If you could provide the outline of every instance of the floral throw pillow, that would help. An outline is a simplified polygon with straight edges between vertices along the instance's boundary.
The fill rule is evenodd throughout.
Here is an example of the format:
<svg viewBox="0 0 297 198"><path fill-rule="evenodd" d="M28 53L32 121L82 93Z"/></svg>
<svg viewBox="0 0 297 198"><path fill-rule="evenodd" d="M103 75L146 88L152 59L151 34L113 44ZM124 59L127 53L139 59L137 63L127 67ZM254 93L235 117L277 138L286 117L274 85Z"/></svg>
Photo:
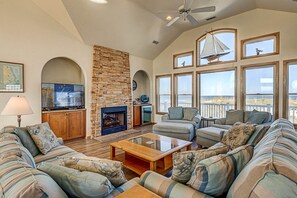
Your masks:
<svg viewBox="0 0 297 198"><path fill-rule="evenodd" d="M238 124L240 125L236 125L229 129L227 133L225 133L221 141L223 143L226 145L230 146L231 151L232 150L247 143L251 135L252 135L256 128L256 126L252 124Z"/></svg>
<svg viewBox="0 0 297 198"><path fill-rule="evenodd" d="M27 126L27 129L33 140L38 148L42 154L46 154L47 153L53 148L59 145L59 143L56 136L52 130L51 129L48 123L47 122L45 123L39 124L31 126Z"/></svg>

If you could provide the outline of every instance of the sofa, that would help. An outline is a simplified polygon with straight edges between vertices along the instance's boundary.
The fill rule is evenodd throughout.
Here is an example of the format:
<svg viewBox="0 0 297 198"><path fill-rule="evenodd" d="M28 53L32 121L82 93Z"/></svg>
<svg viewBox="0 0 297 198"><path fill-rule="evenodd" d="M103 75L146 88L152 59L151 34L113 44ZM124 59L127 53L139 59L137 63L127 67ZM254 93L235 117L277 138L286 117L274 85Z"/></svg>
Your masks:
<svg viewBox="0 0 297 198"><path fill-rule="evenodd" d="M23 132L16 134L16 127L4 127L0 132L0 197L51 197L55 198L74 197L107 197L112 198L139 183L139 178L135 178L120 185L115 187L111 182L110 178L98 173L86 171L81 171L62 166L62 161L66 159L72 160L81 159L87 157L83 154L75 151L64 145L62 139L58 139L58 144L48 152L45 155L40 152L33 157L32 153L32 143L24 142L19 135L26 134ZM92 158L92 162L99 158ZM73 193L66 192L71 189ZM49 171L46 174L43 170ZM52 176L48 176L50 172ZM61 176L65 173L65 177Z"/></svg>
<svg viewBox="0 0 297 198"><path fill-rule="evenodd" d="M265 130L264 136L259 138L259 133L254 132L254 133L247 142L248 146L252 145L254 147L252 157L239 173L236 169L235 175L231 174L235 179L230 188L226 189L224 194L220 197L237 198L246 198L251 197L255 198L259 197L273 197L282 198L297 197L297 134L292 123L285 119L278 119L272 123L267 132ZM227 182L222 180L220 176L211 183L202 183L204 187L201 191L179 182L175 181L171 178L167 178L161 175L151 171L147 171L141 175L140 184L149 190L163 197L213 197L202 192L206 186L219 186ZM205 175L200 179L203 181L209 181L211 173L209 175ZM209 149L222 146L221 141ZM266 126L258 126L258 128L264 127ZM222 177L225 173L221 173Z"/></svg>
<svg viewBox="0 0 297 198"><path fill-rule="evenodd" d="M196 130L197 141L198 147L210 147L212 146L221 140L225 132L229 129L236 123L240 122L241 123L251 123L259 125L269 125L271 124L273 120L273 116L268 112L260 112L256 110L251 111L237 110L228 110L230 111L226 111L226 117L224 118L220 118L215 120L215 123L210 126L211 127L201 128Z"/></svg>
<svg viewBox="0 0 297 198"><path fill-rule="evenodd" d="M153 133L166 136L185 140L190 141L194 138L196 129L199 128L201 120L201 116L199 115L198 110L197 108L187 107L171 107L169 108L168 109L169 113L164 115L162 115L161 122L154 125L153 128Z"/></svg>

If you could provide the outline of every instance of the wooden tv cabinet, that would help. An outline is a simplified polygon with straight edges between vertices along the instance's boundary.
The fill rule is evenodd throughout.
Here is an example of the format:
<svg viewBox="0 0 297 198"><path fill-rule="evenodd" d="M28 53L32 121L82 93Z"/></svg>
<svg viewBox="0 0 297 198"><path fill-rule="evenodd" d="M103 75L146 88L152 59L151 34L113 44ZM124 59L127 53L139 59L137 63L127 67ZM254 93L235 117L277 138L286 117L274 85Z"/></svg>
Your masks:
<svg viewBox="0 0 297 198"><path fill-rule="evenodd" d="M48 122L51 128L57 137L62 137L63 139L64 140L68 140L72 139L85 137L86 131L86 110L84 109L78 109L74 110L63 110L47 111L43 111L42 114L42 122Z"/></svg>

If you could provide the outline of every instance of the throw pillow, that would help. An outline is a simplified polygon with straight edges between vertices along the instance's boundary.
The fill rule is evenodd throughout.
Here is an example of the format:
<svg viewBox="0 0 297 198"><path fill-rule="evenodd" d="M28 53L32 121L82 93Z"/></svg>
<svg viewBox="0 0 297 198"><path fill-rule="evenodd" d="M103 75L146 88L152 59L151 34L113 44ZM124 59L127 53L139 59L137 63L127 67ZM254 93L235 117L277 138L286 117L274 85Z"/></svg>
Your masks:
<svg viewBox="0 0 297 198"><path fill-rule="evenodd" d="M225 133L221 141L223 143L226 145L230 146L231 151L232 150L236 148L245 144L247 144L246 143L255 130L256 127L254 125L248 124L240 124L242 125L238 125L231 128Z"/></svg>
<svg viewBox="0 0 297 198"><path fill-rule="evenodd" d="M22 143L29 151L32 155L34 157L38 155L40 153L37 147L29 133L27 129L28 128L22 127L16 127L15 129L15 133L20 139Z"/></svg>
<svg viewBox="0 0 297 198"><path fill-rule="evenodd" d="M247 143L248 144L250 144L254 146L257 145L264 136L268 130L269 130L270 126L257 125L255 130L251 137L249 139Z"/></svg>
<svg viewBox="0 0 297 198"><path fill-rule="evenodd" d="M110 182L116 187L120 186L121 185L127 181L124 174L122 170L122 162L115 161L106 159L101 159L93 157L85 157L79 158L72 157L68 158L63 158L63 160L64 166L82 171L88 171L98 173L107 177Z"/></svg>
<svg viewBox="0 0 297 198"><path fill-rule="evenodd" d="M258 124L262 124L266 118L267 117L267 113L265 112L253 112L250 116L247 121L247 123Z"/></svg>
<svg viewBox="0 0 297 198"><path fill-rule="evenodd" d="M42 162L38 167L38 169L46 173L55 180L58 185L71 197L82 197L87 198L102 197L106 197L114 188L106 177L96 173L85 171L81 172L78 170L73 169L52 163L46 162Z"/></svg>
<svg viewBox="0 0 297 198"><path fill-rule="evenodd" d="M224 154L228 152L228 146L223 146L212 149L197 150L191 151L177 152L173 154L173 165L172 176L171 178L176 181L181 183L185 183L189 181L194 170L196 166L200 161L215 155L222 154Z"/></svg>
<svg viewBox="0 0 297 198"><path fill-rule="evenodd" d="M243 110L234 110L230 111L227 111L226 114L226 125L232 125L237 122L243 122L243 117L244 115Z"/></svg>
<svg viewBox="0 0 297 198"><path fill-rule="evenodd" d="M169 114L169 119L172 120L182 120L183 118L183 108L181 107L170 107L168 108Z"/></svg>
<svg viewBox="0 0 297 198"><path fill-rule="evenodd" d="M27 126L27 129L32 138L36 145L39 149L42 154L46 154L47 153L53 148L59 145L57 138L53 131L51 129L48 123L47 122L45 123L39 124L31 126Z"/></svg>
<svg viewBox="0 0 297 198"><path fill-rule="evenodd" d="M253 154L253 147L250 145L245 145L225 154L214 156L199 162L194 171L189 182L186 184L193 188L208 195L215 196L215 197L219 196L228 191L231 185L241 171L250 160Z"/></svg>
<svg viewBox="0 0 297 198"><path fill-rule="evenodd" d="M196 108L183 108L184 112L183 110L184 115L183 119L186 120L192 121L193 119L196 115L198 111L198 109Z"/></svg>

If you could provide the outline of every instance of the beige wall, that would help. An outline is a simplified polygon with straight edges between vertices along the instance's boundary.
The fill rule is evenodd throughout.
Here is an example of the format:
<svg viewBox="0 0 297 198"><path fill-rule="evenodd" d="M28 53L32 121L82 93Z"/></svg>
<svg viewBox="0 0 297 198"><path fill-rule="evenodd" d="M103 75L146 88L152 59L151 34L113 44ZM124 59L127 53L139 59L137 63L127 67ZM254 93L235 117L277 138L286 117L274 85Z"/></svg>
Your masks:
<svg viewBox="0 0 297 198"><path fill-rule="evenodd" d="M195 71L212 68L236 67L240 68L240 65L244 65L265 62L280 61L280 104L282 104L282 84L283 80L282 73L282 61L288 59L297 58L297 28L296 24L297 18L297 14L295 13L282 12L269 10L256 9L232 17L199 27L183 33L153 61L154 75L167 74L190 71ZM204 67L173 70L172 59L173 54L175 54L186 51L194 50L195 55L196 53L196 39L206 33L204 32L221 28L236 28L238 31L237 50L238 62L229 64L223 64ZM240 40L275 32L280 32L280 54L272 56L244 60L240 60ZM160 121L160 115L156 115L155 121ZM194 104L196 104L196 90L194 93ZM238 81L237 92L239 94L240 83ZM280 105L280 116L282 112L282 105ZM240 105L240 100L238 96L237 104ZM195 76L195 83L196 81L196 74ZM196 83L195 85L195 91L196 89ZM239 71L238 76L239 78Z"/></svg>
<svg viewBox="0 0 297 198"><path fill-rule="evenodd" d="M0 61L7 61L24 63L25 92L20 94L10 93L0 93L0 112L11 96L21 95L26 97L32 107L34 114L22 116L22 126L38 123L41 121L41 75L43 67L48 61L56 57L66 57L74 61L80 66L85 77L86 93L86 106L89 110L90 100L90 87L92 58L93 54L92 47L85 45L78 40L67 31L57 22L48 16L33 3L30 1L8 0L10 1L0 1L0 24L1 28L0 35ZM6 125L17 125L16 116L4 116L0 115L0 128ZM88 110L87 123L87 130L89 133L89 112Z"/></svg>
<svg viewBox="0 0 297 198"><path fill-rule="evenodd" d="M134 92L133 90L133 97L132 99L134 100L141 97L141 95L148 95L151 99L150 90L150 82L148 76L144 71L140 70L141 71L136 72L133 78L133 80L135 80L137 84L137 88Z"/></svg>

